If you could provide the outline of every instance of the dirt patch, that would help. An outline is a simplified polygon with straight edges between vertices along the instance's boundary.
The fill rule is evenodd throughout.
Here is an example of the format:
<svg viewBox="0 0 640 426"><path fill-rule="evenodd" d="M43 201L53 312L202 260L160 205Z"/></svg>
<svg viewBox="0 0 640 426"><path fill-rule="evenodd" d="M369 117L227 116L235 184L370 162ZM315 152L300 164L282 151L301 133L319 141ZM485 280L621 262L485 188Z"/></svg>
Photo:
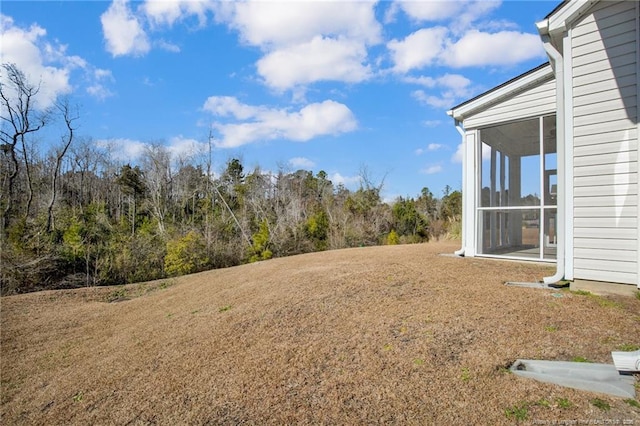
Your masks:
<svg viewBox="0 0 640 426"><path fill-rule="evenodd" d="M145 284L123 287L37 293L1 298L2 424L292 424L360 424L383 423L420 424L510 424L517 421L632 421L640 425L640 410L628 401L523 379L510 374L507 367L517 358L611 362L610 351L640 344L640 299L590 296L570 292L508 287L503 282L537 280L552 273L552 267L523 263L439 256L458 247L453 243L426 244L349 249L278 259L178 278L171 285Z"/></svg>

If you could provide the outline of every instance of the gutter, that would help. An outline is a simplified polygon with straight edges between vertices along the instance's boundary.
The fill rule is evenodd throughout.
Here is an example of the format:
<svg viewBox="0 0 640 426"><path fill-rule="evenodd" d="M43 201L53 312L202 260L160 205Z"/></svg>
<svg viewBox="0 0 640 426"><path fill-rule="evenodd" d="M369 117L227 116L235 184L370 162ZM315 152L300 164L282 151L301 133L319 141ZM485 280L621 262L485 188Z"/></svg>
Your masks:
<svg viewBox="0 0 640 426"><path fill-rule="evenodd" d="M536 24L542 40L544 48L549 58L555 74L556 88L556 128L557 164L562 167L566 164L565 141L565 122L564 99L564 63L562 54L558 51L552 43L549 31L549 20L546 19ZM558 232L556 271L553 276L543 277L543 284L551 284L559 281L564 278L565 261L565 245L566 231ZM557 199L557 223L565 225L566 211L565 213L566 202L565 198L566 194L566 180L565 169L563 172L558 174Z"/></svg>

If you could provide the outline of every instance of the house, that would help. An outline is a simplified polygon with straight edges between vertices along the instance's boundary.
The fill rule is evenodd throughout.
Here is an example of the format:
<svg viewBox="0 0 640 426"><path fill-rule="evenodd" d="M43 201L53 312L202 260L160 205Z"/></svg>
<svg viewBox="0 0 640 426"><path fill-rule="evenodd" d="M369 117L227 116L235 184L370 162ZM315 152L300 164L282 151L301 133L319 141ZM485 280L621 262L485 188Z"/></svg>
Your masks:
<svg viewBox="0 0 640 426"><path fill-rule="evenodd" d="M543 279L548 284L564 279L587 283L593 281L629 285L640 288L640 213L639 174L640 127L637 108L640 95L640 1L567 0L563 2L537 25L549 62L538 67L457 106L448 111L463 139L463 215L462 248L456 253L466 256L480 256L555 262L557 273Z"/></svg>

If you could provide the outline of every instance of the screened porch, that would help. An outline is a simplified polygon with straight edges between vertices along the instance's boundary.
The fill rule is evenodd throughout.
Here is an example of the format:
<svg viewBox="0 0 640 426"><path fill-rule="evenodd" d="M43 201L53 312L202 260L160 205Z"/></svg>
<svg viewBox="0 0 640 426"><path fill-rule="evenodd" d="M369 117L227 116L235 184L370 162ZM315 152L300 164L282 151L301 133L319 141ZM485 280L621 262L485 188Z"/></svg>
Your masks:
<svg viewBox="0 0 640 426"><path fill-rule="evenodd" d="M537 260L555 261L556 257L557 231L557 177L556 124L555 115L548 115L479 129L478 165L479 163L476 213L476 251L478 255Z"/></svg>

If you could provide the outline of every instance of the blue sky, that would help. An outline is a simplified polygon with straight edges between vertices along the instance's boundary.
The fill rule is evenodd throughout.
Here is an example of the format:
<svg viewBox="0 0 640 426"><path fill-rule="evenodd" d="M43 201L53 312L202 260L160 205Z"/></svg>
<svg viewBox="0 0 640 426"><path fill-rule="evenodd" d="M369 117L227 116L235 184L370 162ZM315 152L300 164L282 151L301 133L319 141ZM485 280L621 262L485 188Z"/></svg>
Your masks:
<svg viewBox="0 0 640 426"><path fill-rule="evenodd" d="M216 169L221 170L229 158L240 158L248 171L259 165L263 171L324 170L334 182L356 189L361 171L366 170L375 184L384 180L383 197L416 196L424 186L440 197L446 184L458 190L461 186L460 137L446 111L451 107L547 61L534 25L556 6L556 1L445 1L369 2L293 1L227 2L203 0L113 1L1 1L1 63L15 62L32 81L41 82L39 105L45 107L57 96L66 95L80 107L79 135L92 138L94 144L108 148L117 161L135 162L148 144L162 143L177 157L202 159L210 132L214 138L213 156Z"/></svg>

